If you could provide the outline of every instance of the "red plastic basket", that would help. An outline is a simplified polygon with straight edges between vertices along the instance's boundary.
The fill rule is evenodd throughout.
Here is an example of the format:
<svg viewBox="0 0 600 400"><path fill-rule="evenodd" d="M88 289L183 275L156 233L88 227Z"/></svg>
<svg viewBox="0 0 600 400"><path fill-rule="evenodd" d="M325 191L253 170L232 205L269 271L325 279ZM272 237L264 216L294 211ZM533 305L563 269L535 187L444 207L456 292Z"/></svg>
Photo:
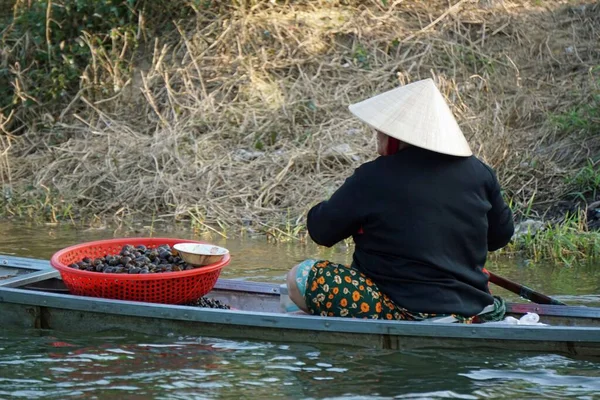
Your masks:
<svg viewBox="0 0 600 400"><path fill-rule="evenodd" d="M69 247L56 252L51 259L51 265L59 271L65 284L68 288L71 294L86 296L145 302L169 304L181 304L193 301L209 293L216 283L221 271L230 261L229 253L217 263L185 271L150 274L121 274L94 272L75 269L67 266L72 263L80 261L85 257L94 258L109 254L118 255L124 245L129 244L134 246L143 245L149 248L155 248L162 244L167 244L171 246L177 243L207 243L196 241L168 238L120 238L114 239L89 242Z"/></svg>

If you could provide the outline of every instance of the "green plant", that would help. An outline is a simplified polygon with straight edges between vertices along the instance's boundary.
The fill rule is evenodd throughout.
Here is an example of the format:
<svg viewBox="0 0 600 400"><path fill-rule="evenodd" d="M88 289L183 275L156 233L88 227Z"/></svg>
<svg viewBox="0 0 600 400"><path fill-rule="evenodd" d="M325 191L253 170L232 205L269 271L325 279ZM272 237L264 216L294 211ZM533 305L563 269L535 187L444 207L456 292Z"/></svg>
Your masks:
<svg viewBox="0 0 600 400"><path fill-rule="evenodd" d="M74 213L72 203L64 199L57 191L42 185L38 187L28 186L25 191L16 195L4 196L0 199L0 215L24 218L40 222L49 223L67 222L74 224L77 217Z"/></svg>
<svg viewBox="0 0 600 400"><path fill-rule="evenodd" d="M600 94L594 94L588 104L576 105L569 110L563 113L551 115L550 120L551 124L557 129L560 134L567 135L573 134L580 135L584 137L589 137L597 134L600 130Z"/></svg>
<svg viewBox="0 0 600 400"><path fill-rule="evenodd" d="M357 63L359 67L367 69L369 68L369 51L362 45L363 44L357 43L354 49L352 56L353 60Z"/></svg>
<svg viewBox="0 0 600 400"><path fill-rule="evenodd" d="M528 197L525 196L520 199L515 197L515 194L509 194L502 190L502 195L507 205L510 209L514 217L519 220L522 219L526 220L532 217L537 191L533 191L533 193Z"/></svg>
<svg viewBox="0 0 600 400"><path fill-rule="evenodd" d="M45 104L67 96L78 90L80 76L90 62L93 50L107 52L127 46L133 49L134 27L137 19L133 0L119 2L110 0L89 0L41 1L37 0L28 3L20 2L16 5L13 19L0 28L4 33L0 39L3 45L11 47L8 62L9 67L2 70L0 76L0 85L10 88L8 95L2 97L0 107L9 110L20 104L26 107ZM119 68L127 68L121 64Z"/></svg>
<svg viewBox="0 0 600 400"><path fill-rule="evenodd" d="M575 190L569 194L572 196L584 200L589 196L593 199L595 199L598 193L600 186L600 163L588 158L586 165L575 174L567 178L567 183Z"/></svg>
<svg viewBox="0 0 600 400"><path fill-rule="evenodd" d="M268 240L274 242L288 242L293 241L306 242L308 233L307 234L306 226L301 221L305 218L301 216L294 218L289 209L288 209L285 217L278 224L274 223L270 224L262 224L265 228L264 232Z"/></svg>
<svg viewBox="0 0 600 400"><path fill-rule="evenodd" d="M151 14L160 16L159 20L167 20L192 11L191 7L181 7L181 2L171 2L166 8L157 2L141 0L32 0L15 2L13 17L0 20L0 48L6 48L6 57L0 65L0 87L9 89L7 93L0 97L0 111L6 115L17 109L19 119L25 123L23 115L31 111L50 112L50 116L71 100L81 90L91 100L111 96L120 90L131 76L133 68L133 57L148 26L140 22L146 20L142 17L150 8ZM155 20L157 28L162 25Z"/></svg>
<svg viewBox="0 0 600 400"><path fill-rule="evenodd" d="M467 68L475 73L482 73L486 72L491 74L495 72L495 63L494 59L470 47L459 44L454 45L457 50L456 59L460 60L464 65ZM451 58L447 62L452 63L455 61Z"/></svg>
<svg viewBox="0 0 600 400"><path fill-rule="evenodd" d="M562 223L548 225L545 229L525 234L514 239L506 248L505 252L519 253L535 262L542 261L550 261L564 264L568 266L600 259L600 232L588 231L586 225L585 213L581 210L578 214L567 215Z"/></svg>

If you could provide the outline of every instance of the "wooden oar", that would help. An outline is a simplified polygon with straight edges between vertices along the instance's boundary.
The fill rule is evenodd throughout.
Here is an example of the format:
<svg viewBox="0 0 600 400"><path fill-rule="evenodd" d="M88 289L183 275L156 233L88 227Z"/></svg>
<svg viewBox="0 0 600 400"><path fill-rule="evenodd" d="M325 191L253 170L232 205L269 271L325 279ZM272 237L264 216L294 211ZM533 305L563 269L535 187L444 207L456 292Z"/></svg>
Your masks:
<svg viewBox="0 0 600 400"><path fill-rule="evenodd" d="M489 281L522 297L523 298L539 304L566 305L566 304L546 295L538 292L528 287L518 283L499 276L487 270L486 271L489 275Z"/></svg>

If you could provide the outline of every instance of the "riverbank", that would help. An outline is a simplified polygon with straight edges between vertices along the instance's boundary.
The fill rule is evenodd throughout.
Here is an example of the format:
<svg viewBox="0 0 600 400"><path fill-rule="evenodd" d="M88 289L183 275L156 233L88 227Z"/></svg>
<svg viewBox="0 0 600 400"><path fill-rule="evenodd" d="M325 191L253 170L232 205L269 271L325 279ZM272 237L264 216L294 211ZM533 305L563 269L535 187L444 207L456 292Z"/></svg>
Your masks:
<svg viewBox="0 0 600 400"><path fill-rule="evenodd" d="M2 52L0 86L8 88L0 100L0 173L3 191L1 202L2 216L91 225L130 223L137 220L190 224L199 231L223 235L259 232L276 240L305 239L304 218L310 206L330 195L359 164L374 158L375 138L347 112L347 105L388 88L432 76L444 94L477 155L495 168L518 222L531 219L558 224L553 228L588 238L587 231L600 226L600 164L600 48L600 5L591 1L456 1L449 7L447 1L359 1L297 2L286 6L267 1L237 2L169 2L172 8L156 10L151 2L132 2L115 5L107 0L88 5L64 1L33 1L28 9L23 2L8 2L15 6L13 15L0 15ZM577 215L577 222L564 222L567 215Z"/></svg>

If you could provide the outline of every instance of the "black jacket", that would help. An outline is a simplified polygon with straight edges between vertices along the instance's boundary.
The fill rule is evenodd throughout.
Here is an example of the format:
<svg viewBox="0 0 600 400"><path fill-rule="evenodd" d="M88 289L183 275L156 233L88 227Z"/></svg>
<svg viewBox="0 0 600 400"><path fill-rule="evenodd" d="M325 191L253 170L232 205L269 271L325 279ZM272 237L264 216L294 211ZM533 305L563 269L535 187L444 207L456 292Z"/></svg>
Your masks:
<svg viewBox="0 0 600 400"><path fill-rule="evenodd" d="M493 303L488 287L488 277L482 272L488 251L497 250L508 243L514 232L512 214L502 198L499 184L491 168L475 157L457 157L444 155L415 147L410 147L390 156L380 157L359 167L332 196L328 201L321 202L309 211L307 225L310 236L318 244L329 247L352 235L356 245L352 266L369 277L398 305L414 312L445 314L454 313L469 317L481 312L484 307Z"/></svg>

